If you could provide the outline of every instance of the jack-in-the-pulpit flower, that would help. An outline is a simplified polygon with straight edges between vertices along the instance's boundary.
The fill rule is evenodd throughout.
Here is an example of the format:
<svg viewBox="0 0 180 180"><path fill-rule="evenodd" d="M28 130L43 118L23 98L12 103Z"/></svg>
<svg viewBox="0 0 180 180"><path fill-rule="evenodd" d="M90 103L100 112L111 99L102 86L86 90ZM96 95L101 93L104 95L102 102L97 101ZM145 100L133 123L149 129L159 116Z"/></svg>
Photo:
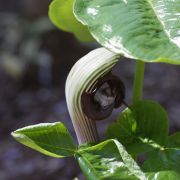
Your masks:
<svg viewBox="0 0 180 180"><path fill-rule="evenodd" d="M117 107L122 103L118 103L124 98L124 84L116 77L110 74L112 67L118 62L120 55L112 52L104 48L99 48L92 51L83 57L78 61L75 64L72 68L67 78L66 83L65 91L66 95L66 99L68 108L78 140L79 144L90 142L98 142L98 135L95 120L102 119L106 117L111 114L113 108Z"/></svg>

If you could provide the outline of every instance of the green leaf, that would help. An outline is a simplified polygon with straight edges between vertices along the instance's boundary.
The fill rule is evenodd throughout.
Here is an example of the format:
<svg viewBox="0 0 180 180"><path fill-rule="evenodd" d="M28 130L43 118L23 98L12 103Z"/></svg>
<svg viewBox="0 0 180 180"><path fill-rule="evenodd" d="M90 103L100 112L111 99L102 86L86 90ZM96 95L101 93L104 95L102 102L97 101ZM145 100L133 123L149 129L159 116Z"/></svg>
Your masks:
<svg viewBox="0 0 180 180"><path fill-rule="evenodd" d="M128 152L132 153L133 154L138 154L138 153L151 150L155 148L160 148L166 144L168 135L168 119L167 114L163 108L158 104L154 102L150 101L139 101L139 102L133 105L122 112L117 121L112 123L108 128L106 133L108 138L116 138L127 148Z"/></svg>
<svg viewBox="0 0 180 180"><path fill-rule="evenodd" d="M96 40L102 45L114 52L122 54L128 58L139 59L146 62L164 62L174 64L180 64L180 21L179 17L180 7L180 0L148 0L144 1L138 0L75 0L74 11L75 15L79 21L88 26L91 33Z"/></svg>
<svg viewBox="0 0 180 180"><path fill-rule="evenodd" d="M176 133L170 136L169 135L167 147L173 148L177 148L180 149L180 132L176 132Z"/></svg>
<svg viewBox="0 0 180 180"><path fill-rule="evenodd" d="M126 151L122 145L116 140L107 140L97 145L81 149L78 150L75 155L78 160L80 166L85 175L86 175L87 179L94 180L106 179L121 180L121 179L126 180L126 179L130 180L134 180L138 179L145 180L146 178L144 174L136 163L132 158Z"/></svg>
<svg viewBox="0 0 180 180"><path fill-rule="evenodd" d="M180 149L174 149L166 148L163 150L156 150L147 153L148 157L148 159L144 162L142 167L144 171L151 172L149 171L155 172L159 171L170 170L177 171L179 174L180 170Z"/></svg>
<svg viewBox="0 0 180 180"><path fill-rule="evenodd" d="M73 11L73 6L74 0L53 0L49 7L49 16L52 22L59 28L63 30L74 34L79 40L84 41L93 41L93 39L89 32L88 28L79 23L74 16Z"/></svg>
<svg viewBox="0 0 180 180"><path fill-rule="evenodd" d="M180 178L180 174L176 173L178 172L172 171L159 171L161 172L146 173L147 177L148 175L148 180L179 180Z"/></svg>
<svg viewBox="0 0 180 180"><path fill-rule="evenodd" d="M66 128L62 123L58 122L54 123L42 123L35 125L28 126L17 130L11 133L12 136L19 142L29 147L46 155L58 158L66 156L71 156L75 154L76 148L75 144L71 136Z"/></svg>

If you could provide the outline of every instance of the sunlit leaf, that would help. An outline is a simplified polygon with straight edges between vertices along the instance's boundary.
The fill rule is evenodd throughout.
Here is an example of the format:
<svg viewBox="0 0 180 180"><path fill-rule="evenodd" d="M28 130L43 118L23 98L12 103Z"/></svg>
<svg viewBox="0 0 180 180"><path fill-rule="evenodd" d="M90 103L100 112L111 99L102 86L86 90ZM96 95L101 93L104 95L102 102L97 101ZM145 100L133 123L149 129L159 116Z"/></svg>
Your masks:
<svg viewBox="0 0 180 180"><path fill-rule="evenodd" d="M174 64L180 64L180 20L179 16L180 8L180 0L149 0L145 1L139 0L76 0L75 2L74 11L76 16L83 24L88 26L90 31L95 39L103 46L117 53L120 53L127 57L135 59L139 59L148 62L164 62Z"/></svg>
<svg viewBox="0 0 180 180"><path fill-rule="evenodd" d="M28 126L17 130L11 133L14 138L19 142L29 147L46 155L58 158L61 157L74 155L76 148L75 144L71 136L66 128L62 123L58 122L54 123L43 123L35 125Z"/></svg>
<svg viewBox="0 0 180 180"><path fill-rule="evenodd" d="M78 150L75 156L78 160L79 164L87 179L94 180L107 179L120 180L120 179L124 180L128 179L129 180L134 180L138 179L145 180L146 178L144 174L136 163L132 158L126 151L122 145L116 140L108 140L94 146L89 147Z"/></svg>
<svg viewBox="0 0 180 180"><path fill-rule="evenodd" d="M138 153L151 150L155 148L159 149L167 143L168 133L168 118L167 114L163 108L158 104L154 102L150 101L141 101L137 103L128 108L122 112L117 121L112 123L108 128L107 133L107 137L110 138L116 138L127 148L128 152L135 154Z"/></svg>
<svg viewBox="0 0 180 180"><path fill-rule="evenodd" d="M73 6L74 0L53 0L49 8L49 16L51 20L56 26L62 30L72 33L80 40L83 41L93 41L93 39L89 32L88 28L85 26L84 26L79 22L78 22L74 16L73 11Z"/></svg>

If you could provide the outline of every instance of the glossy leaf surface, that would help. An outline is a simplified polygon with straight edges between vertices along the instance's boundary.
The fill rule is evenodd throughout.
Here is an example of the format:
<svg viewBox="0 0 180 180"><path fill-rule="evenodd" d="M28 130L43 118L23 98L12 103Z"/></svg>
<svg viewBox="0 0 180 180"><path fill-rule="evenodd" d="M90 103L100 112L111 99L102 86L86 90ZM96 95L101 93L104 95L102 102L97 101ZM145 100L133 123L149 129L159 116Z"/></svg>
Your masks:
<svg viewBox="0 0 180 180"><path fill-rule="evenodd" d="M107 131L107 134L108 138L117 138L122 144L126 146L126 147L129 152L134 154L142 152L156 148L161 148L161 146L165 145L167 141L168 133L168 119L167 114L162 107L158 104L154 102L150 101L141 101L128 108L119 116L118 120L110 125Z"/></svg>
<svg viewBox="0 0 180 180"><path fill-rule="evenodd" d="M117 53L123 54L125 56L129 58L138 59L148 62L164 62L174 64L180 64L180 20L179 16L180 8L180 0L108 0L76 0L75 2L74 11L76 16L83 24L88 26L90 31L95 39L103 46Z"/></svg>
<svg viewBox="0 0 180 180"><path fill-rule="evenodd" d="M10 134L19 142L29 147L46 155L58 158L66 156L71 156L75 154L76 148L75 143L74 143L72 138L65 126L61 123L59 122L55 122L57 123L43 123L35 125L25 127L17 130Z"/></svg>
<svg viewBox="0 0 180 180"><path fill-rule="evenodd" d="M136 163L132 158L126 151L122 145L116 140L107 140L97 145L86 148L80 149L76 154L79 164L87 179L93 180L102 179L119 179L117 180L123 179L134 180L138 179L145 180L146 178L144 174L140 169Z"/></svg>
<svg viewBox="0 0 180 180"><path fill-rule="evenodd" d="M62 30L72 33L80 40L83 41L93 41L93 39L89 32L87 27L82 25L80 22L78 22L74 16L73 11L73 6L74 0L53 0L49 8L49 16L51 20L56 26Z"/></svg>

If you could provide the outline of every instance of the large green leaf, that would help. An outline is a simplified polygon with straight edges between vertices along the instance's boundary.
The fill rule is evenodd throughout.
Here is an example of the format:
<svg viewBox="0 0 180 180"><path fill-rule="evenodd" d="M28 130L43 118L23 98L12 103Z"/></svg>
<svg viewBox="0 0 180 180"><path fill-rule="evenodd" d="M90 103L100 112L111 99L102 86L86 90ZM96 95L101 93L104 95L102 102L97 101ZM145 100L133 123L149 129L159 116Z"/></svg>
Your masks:
<svg viewBox="0 0 180 180"><path fill-rule="evenodd" d="M142 167L143 169L144 170L148 172L152 171L153 172L168 170L176 171L176 172L180 173L180 149L166 148L161 150L156 150L149 152L148 153L148 158L144 163Z"/></svg>
<svg viewBox="0 0 180 180"><path fill-rule="evenodd" d="M180 178L180 174L176 173L178 172L172 171L161 171L154 173L155 172L151 173L146 173L148 177L148 180L179 180Z"/></svg>
<svg viewBox="0 0 180 180"><path fill-rule="evenodd" d="M97 145L93 146L87 148L79 149L75 155L78 160L80 166L85 175L86 175L87 179L94 180L106 179L113 180L117 179L118 180L134 180L138 179L145 180L146 178L144 174L140 169L136 163L132 158L126 151L122 145L116 140L107 140Z"/></svg>
<svg viewBox="0 0 180 180"><path fill-rule="evenodd" d="M75 143L74 143L72 138L65 126L61 123L59 122L55 122L57 123L43 123L35 125L25 127L17 130L11 133L14 138L19 142L27 146L44 154L50 156L58 158L66 156L71 156L75 154L76 148Z"/></svg>
<svg viewBox="0 0 180 180"><path fill-rule="evenodd" d="M87 27L86 27L76 20L73 13L73 6L74 0L53 0L49 8L49 16L52 22L59 28L65 31L69 32L74 33L77 38L82 41L92 41L93 39L89 32Z"/></svg>
<svg viewBox="0 0 180 180"><path fill-rule="evenodd" d="M123 111L116 122L114 122L108 127L107 132L107 137L110 138L116 138L124 145L125 145L128 151L129 152L133 154L151 150L155 148L159 149L167 143L168 133L168 119L167 114L163 108L158 104L154 102L150 101L139 101L139 102L135 104Z"/></svg>
<svg viewBox="0 0 180 180"><path fill-rule="evenodd" d="M100 44L113 51L117 53L120 53L127 57L135 59L139 59L148 62L165 62L175 64L180 64L180 13L180 0L75 0L74 12L76 16L83 24L88 26L90 31L94 37Z"/></svg>

